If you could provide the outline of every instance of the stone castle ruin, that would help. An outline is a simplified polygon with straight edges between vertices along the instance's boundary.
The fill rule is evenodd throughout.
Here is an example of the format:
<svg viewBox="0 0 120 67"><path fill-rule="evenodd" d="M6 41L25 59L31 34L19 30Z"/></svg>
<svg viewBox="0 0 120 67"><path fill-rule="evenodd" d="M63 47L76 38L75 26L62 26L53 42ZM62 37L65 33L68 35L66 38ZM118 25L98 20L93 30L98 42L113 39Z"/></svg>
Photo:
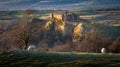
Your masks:
<svg viewBox="0 0 120 67"><path fill-rule="evenodd" d="M80 20L79 15L78 15L74 13L70 13L67 12L63 13L59 14L61 13L53 13L55 14L51 13L50 15L50 19L54 18L64 21L79 21Z"/></svg>

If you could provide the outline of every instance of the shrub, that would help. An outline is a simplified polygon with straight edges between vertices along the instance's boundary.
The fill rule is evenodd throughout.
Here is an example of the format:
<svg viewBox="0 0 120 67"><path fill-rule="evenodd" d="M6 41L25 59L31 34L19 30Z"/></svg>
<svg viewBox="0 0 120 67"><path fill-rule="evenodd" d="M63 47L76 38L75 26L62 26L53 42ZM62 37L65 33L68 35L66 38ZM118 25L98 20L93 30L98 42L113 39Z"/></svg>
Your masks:
<svg viewBox="0 0 120 67"><path fill-rule="evenodd" d="M62 44L60 45L56 45L52 48L48 50L53 51L66 52L73 51L73 46L71 42L68 42L63 45Z"/></svg>
<svg viewBox="0 0 120 67"><path fill-rule="evenodd" d="M111 43L112 42L111 39L104 37L99 33L101 32L95 31L91 31L93 32L89 32L81 42L80 41L76 50L78 51L87 52L100 52L101 48L104 48L102 47L107 48L108 48L108 47Z"/></svg>
<svg viewBox="0 0 120 67"><path fill-rule="evenodd" d="M119 37L112 43L113 44L109 46L111 47L109 47L111 51L116 53L120 53L120 37Z"/></svg>

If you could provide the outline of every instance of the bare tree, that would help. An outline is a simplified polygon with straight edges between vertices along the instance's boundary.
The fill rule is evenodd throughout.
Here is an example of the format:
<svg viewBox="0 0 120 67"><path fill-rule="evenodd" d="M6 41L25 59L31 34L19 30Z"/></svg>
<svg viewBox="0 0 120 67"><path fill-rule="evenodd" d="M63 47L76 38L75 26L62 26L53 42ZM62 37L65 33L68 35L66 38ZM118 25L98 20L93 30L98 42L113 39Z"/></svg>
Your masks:
<svg viewBox="0 0 120 67"><path fill-rule="evenodd" d="M32 38L35 36L36 32L38 32L38 29L35 26L34 23L28 23L29 20L30 20L30 16L32 14L33 11L32 10L26 10L24 11L23 16L24 19L22 19L24 23L22 23L16 26L16 27L15 26L12 32L13 32L13 37L14 37L14 39L17 39L14 41L15 44L20 43L21 46L20 46L20 48L24 46L24 49L27 49L28 46L29 46L29 43L31 43ZM21 45L22 43L23 45ZM16 42L18 42L16 43ZM25 19L25 20L24 20Z"/></svg>
<svg viewBox="0 0 120 67"><path fill-rule="evenodd" d="M18 40L22 45L23 43L24 49L28 49L27 48L31 42L33 38L39 31L40 30L36 27L34 27L34 24L30 23L31 24L26 24L17 26L14 30L13 32L15 39L17 39L16 43Z"/></svg>

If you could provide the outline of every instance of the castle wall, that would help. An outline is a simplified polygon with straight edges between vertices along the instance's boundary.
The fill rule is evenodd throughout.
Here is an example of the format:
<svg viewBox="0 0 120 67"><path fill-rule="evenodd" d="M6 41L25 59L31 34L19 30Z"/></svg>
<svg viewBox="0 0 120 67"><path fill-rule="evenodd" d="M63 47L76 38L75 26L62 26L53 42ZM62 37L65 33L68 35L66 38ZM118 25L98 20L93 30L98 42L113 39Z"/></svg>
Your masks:
<svg viewBox="0 0 120 67"><path fill-rule="evenodd" d="M61 14L50 14L50 18L55 18L61 20L63 20L63 15Z"/></svg>
<svg viewBox="0 0 120 67"><path fill-rule="evenodd" d="M77 14L71 13L67 13L65 14L52 14L51 13L50 18L54 18L65 21L75 21L80 20L79 16Z"/></svg>

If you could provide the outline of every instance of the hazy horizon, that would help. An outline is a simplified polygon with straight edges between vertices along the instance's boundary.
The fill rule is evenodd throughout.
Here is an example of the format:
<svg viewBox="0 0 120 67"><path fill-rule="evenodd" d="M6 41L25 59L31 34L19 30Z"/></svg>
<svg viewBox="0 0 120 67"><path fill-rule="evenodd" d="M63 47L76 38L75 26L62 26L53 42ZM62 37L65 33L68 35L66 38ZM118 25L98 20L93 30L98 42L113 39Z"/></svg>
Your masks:
<svg viewBox="0 0 120 67"><path fill-rule="evenodd" d="M120 0L0 0L0 11L9 10L23 10L28 9L43 10L47 10L52 9L56 10L63 9L61 10L68 9L80 9L95 8L99 8L103 7L101 8L106 7L120 7Z"/></svg>

